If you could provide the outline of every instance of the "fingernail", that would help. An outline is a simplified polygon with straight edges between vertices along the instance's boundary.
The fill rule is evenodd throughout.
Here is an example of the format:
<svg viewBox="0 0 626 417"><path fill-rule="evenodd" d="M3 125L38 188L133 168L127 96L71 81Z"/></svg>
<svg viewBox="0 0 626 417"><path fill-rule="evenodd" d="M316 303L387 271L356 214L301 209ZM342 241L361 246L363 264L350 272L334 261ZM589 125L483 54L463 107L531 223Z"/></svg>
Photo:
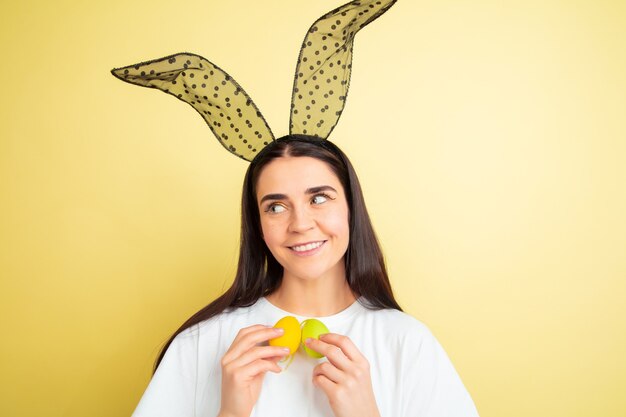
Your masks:
<svg viewBox="0 0 626 417"><path fill-rule="evenodd" d="M290 351L290 349L285 347L281 349L284 350L282 351L289 353Z"/></svg>
<svg viewBox="0 0 626 417"><path fill-rule="evenodd" d="M306 338L305 343L305 344L309 344L311 342L312 338Z"/></svg>
<svg viewBox="0 0 626 417"><path fill-rule="evenodd" d="M284 329L282 328L275 328L275 332L279 334L280 334L284 333Z"/></svg>

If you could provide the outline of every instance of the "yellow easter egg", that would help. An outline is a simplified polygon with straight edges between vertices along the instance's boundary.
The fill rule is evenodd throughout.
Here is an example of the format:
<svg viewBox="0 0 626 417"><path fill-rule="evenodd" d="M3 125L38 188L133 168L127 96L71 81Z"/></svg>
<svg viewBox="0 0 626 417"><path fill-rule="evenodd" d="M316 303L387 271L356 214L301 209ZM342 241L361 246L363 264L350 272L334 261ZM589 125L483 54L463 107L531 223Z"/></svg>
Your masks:
<svg viewBox="0 0 626 417"><path fill-rule="evenodd" d="M313 338L318 339L321 334L329 333L328 328L320 321L316 319L309 319L302 322L301 338L304 350L310 357L317 358L321 358L325 356L313 350L308 348L304 343L307 338Z"/></svg>
<svg viewBox="0 0 626 417"><path fill-rule="evenodd" d="M284 333L279 337L269 340L269 344L272 346L288 347L291 354L295 353L299 346L301 339L301 334L300 325L297 319L292 316L287 316L280 319L274 326L274 328L280 328L284 329Z"/></svg>

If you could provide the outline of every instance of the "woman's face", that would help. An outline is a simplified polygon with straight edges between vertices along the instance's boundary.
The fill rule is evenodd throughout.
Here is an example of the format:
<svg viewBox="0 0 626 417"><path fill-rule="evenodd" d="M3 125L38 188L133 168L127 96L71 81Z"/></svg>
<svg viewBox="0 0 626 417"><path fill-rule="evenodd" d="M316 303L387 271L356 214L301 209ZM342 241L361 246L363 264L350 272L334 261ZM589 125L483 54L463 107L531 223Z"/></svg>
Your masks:
<svg viewBox="0 0 626 417"><path fill-rule="evenodd" d="M343 187L337 177L325 162L309 157L280 157L269 163L260 173L256 187L261 226L264 240L272 254L284 269L284 280L292 277L309 280L324 277L337 277L345 279L344 257L349 243L349 210Z"/></svg>

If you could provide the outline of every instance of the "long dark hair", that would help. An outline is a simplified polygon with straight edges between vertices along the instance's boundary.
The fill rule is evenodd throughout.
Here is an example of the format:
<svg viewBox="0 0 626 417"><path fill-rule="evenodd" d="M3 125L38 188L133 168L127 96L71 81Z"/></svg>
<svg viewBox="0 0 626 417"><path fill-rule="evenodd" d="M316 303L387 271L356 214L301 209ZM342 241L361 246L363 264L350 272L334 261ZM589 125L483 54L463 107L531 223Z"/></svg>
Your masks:
<svg viewBox="0 0 626 417"><path fill-rule="evenodd" d="M337 146L326 140L304 135L289 135L272 142L257 155L248 168L244 179L241 210L241 230L239 260L236 275L232 286L223 294L185 321L164 345L154 365L155 372L167 349L175 337L185 329L219 314L228 309L253 305L261 297L269 295L279 287L282 279L283 268L276 260L267 247L262 237L256 192L257 181L263 168L273 160L284 156L301 157L312 157L327 163L337 176L345 191L349 209L349 243L345 257L346 277L351 290L358 297L363 297L367 308L374 309L392 308L402 311L393 295L382 253L368 214L359 182L355 171L347 157Z"/></svg>

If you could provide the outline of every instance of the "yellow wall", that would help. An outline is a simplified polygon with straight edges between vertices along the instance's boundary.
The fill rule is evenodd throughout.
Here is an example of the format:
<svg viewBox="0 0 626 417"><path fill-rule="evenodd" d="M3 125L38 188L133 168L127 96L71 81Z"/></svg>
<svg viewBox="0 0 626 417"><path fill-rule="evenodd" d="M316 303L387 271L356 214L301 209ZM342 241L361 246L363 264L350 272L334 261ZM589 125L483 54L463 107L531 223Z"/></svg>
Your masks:
<svg viewBox="0 0 626 417"><path fill-rule="evenodd" d="M332 137L351 157L363 181L369 207L386 253L395 289L405 309L429 325L451 357L484 417L573 416L622 416L626 414L626 52L626 4L622 1L402 1L356 38L353 80L346 110ZM0 4L0 98L0 416L128 416L149 380L151 364L159 345L186 318L230 284L237 256L239 191L246 163L227 155L192 108L159 92L124 84L110 75L109 69L186 50L203 55L229 71L254 98L278 136L287 132L290 91L298 48L309 24L340 1L120 1L37 1Z"/></svg>

